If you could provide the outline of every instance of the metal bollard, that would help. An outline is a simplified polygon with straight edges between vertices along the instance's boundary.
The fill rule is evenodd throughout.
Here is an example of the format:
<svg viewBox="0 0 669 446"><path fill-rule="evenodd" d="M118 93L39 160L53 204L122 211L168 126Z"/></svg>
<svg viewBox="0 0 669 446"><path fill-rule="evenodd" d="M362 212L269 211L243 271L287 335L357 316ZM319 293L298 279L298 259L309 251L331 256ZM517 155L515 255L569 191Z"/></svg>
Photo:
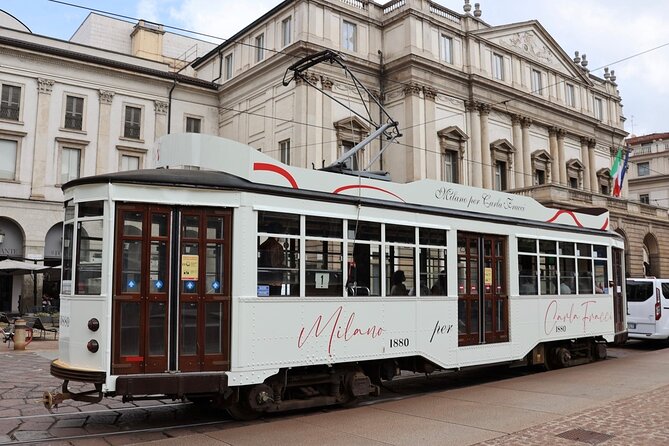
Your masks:
<svg viewBox="0 0 669 446"><path fill-rule="evenodd" d="M14 336L13 340L14 342L14 350L25 350L26 346L32 341L32 337L33 333L32 329L26 326L26 321L22 319L18 319L15 321Z"/></svg>

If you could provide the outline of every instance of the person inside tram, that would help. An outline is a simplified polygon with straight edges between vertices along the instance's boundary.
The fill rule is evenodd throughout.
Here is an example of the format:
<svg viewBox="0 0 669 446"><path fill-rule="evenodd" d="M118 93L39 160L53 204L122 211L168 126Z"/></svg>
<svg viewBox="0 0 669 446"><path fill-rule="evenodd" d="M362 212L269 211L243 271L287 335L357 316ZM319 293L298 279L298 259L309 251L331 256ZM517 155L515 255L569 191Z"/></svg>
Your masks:
<svg viewBox="0 0 669 446"><path fill-rule="evenodd" d="M595 288L595 292L596 294L600 294L604 293L604 287L602 283L600 282L596 284Z"/></svg>
<svg viewBox="0 0 669 446"><path fill-rule="evenodd" d="M259 256L258 267L268 269L263 273L262 281L269 286L269 295L281 295L283 279L283 273L280 269L284 267L284 248L275 236L269 236L259 247ZM268 228L268 232L276 233L281 232L281 226L277 223L271 223Z"/></svg>
<svg viewBox="0 0 669 446"><path fill-rule="evenodd" d="M560 286L560 294L570 294L572 293L571 289L567 283L563 281L561 281Z"/></svg>
<svg viewBox="0 0 669 446"><path fill-rule="evenodd" d="M391 280L391 287L390 296L405 296L409 293L404 283L406 280L406 276L402 270L396 270L393 274Z"/></svg>

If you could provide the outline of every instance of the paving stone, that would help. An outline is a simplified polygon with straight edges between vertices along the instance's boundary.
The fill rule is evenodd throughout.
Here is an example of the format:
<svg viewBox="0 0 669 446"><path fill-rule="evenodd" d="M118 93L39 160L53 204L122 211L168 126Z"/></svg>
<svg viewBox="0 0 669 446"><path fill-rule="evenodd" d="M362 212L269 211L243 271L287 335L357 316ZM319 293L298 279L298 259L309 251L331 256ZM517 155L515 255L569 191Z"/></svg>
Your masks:
<svg viewBox="0 0 669 446"><path fill-rule="evenodd" d="M52 435L50 433L43 431L15 431L12 435L16 441L26 442L47 439L52 438Z"/></svg>

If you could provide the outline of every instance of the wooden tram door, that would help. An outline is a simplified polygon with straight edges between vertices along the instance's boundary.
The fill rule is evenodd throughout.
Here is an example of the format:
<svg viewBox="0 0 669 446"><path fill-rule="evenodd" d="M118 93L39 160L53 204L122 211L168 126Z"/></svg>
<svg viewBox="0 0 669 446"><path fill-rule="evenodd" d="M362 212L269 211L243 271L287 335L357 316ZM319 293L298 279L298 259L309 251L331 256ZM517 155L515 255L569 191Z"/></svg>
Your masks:
<svg viewBox="0 0 669 446"><path fill-rule="evenodd" d="M613 294L614 324L615 332L620 333L627 329L626 320L625 321L626 310L623 292L626 286L624 277L623 264L623 250L615 248L612 249L613 263L613 284L612 288Z"/></svg>
<svg viewBox="0 0 669 446"><path fill-rule="evenodd" d="M169 269L170 257L171 209L165 207L146 205L119 205L117 209L116 242L114 270L113 325L113 356L112 373L121 374L163 372L168 369L168 316L170 280Z"/></svg>
<svg viewBox="0 0 669 446"><path fill-rule="evenodd" d="M507 263L507 237L482 234L459 232L457 252L458 258L458 310L459 342L460 346L484 343L508 342L508 306Z"/></svg>
<svg viewBox="0 0 669 446"><path fill-rule="evenodd" d="M172 370L190 371L223 370L229 368L230 296L231 214L229 210L198 208L183 208L136 204L122 204L117 207L114 273L112 374L154 373Z"/></svg>
<svg viewBox="0 0 669 446"><path fill-rule="evenodd" d="M231 214L229 210L206 209L187 209L181 213L179 261L180 265L178 311L178 368L182 371L229 370L230 344L231 276Z"/></svg>

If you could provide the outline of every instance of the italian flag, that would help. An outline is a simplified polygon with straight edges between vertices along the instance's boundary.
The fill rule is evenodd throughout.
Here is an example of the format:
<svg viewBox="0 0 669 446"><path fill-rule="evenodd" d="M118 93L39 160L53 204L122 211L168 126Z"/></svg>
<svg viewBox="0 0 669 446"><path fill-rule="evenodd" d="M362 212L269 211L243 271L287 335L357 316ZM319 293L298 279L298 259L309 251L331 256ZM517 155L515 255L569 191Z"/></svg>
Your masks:
<svg viewBox="0 0 669 446"><path fill-rule="evenodd" d="M612 167L610 171L610 175L614 182L612 194L615 197L620 197L622 189L624 177L627 169L627 165L629 156L629 150L625 150L625 158L623 162L623 149L619 148Z"/></svg>

